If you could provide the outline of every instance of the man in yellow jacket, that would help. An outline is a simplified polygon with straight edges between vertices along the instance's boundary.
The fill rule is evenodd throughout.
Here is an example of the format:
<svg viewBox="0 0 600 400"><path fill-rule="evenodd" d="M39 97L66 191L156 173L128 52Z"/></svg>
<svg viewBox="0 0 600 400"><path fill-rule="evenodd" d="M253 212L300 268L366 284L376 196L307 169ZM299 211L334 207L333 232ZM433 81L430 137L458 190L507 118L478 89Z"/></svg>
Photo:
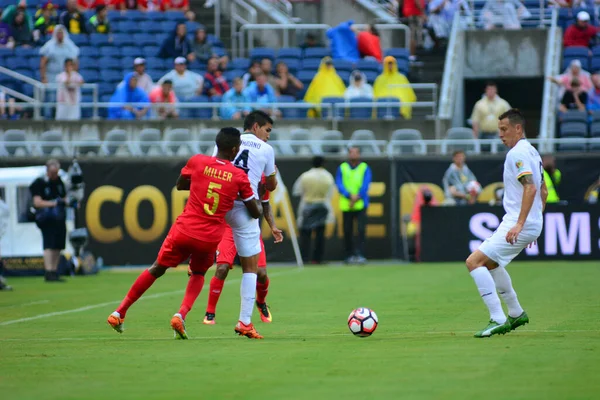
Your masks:
<svg viewBox="0 0 600 400"><path fill-rule="evenodd" d="M561 174L560 170L556 168L556 161L554 156L550 155L545 155L542 160L544 169L543 176L544 181L548 190L547 204L556 203L560 203L560 198L557 189L561 182Z"/></svg>
<svg viewBox="0 0 600 400"><path fill-rule="evenodd" d="M336 183L339 193L339 206L340 210L343 214L343 223L346 257L345 263L357 263L362 264L366 262L364 249L365 241L366 219L366 212L369 203L368 192L372 177L371 169L366 163L360 161L360 149L357 147L350 147L348 153L348 161L341 164L338 169L336 175ZM358 242L354 243L354 221L356 221L358 230Z"/></svg>

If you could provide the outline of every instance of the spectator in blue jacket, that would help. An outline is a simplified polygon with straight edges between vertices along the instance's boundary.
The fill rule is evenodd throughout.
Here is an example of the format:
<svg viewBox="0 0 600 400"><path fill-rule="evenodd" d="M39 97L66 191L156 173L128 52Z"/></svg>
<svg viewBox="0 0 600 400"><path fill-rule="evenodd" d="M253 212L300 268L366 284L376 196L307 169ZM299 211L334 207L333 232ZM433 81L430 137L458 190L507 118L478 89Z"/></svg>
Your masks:
<svg viewBox="0 0 600 400"><path fill-rule="evenodd" d="M125 84L118 87L110 99L110 103L115 103L115 105L109 108L108 117L110 119L118 119L127 120L142 119L148 116L150 108L150 103L148 95L144 91L143 89L137 87L137 75L133 72L126 74L124 80ZM138 103L147 103L148 106L141 105ZM139 105L131 105L137 103Z"/></svg>
<svg viewBox="0 0 600 400"><path fill-rule="evenodd" d="M166 38L162 44L158 54L158 57L166 59L174 59L178 57L185 57L189 63L195 59L194 49L191 42L187 37L187 29L185 23L178 23L174 31L170 36Z"/></svg>
<svg viewBox="0 0 600 400"><path fill-rule="evenodd" d="M220 115L222 119L233 120L239 120L246 117L251 112L251 108L247 105L240 105L243 103L250 103L251 101L247 95L243 92L243 79L237 76L233 81L233 88L229 89L222 97L221 104Z"/></svg>
<svg viewBox="0 0 600 400"><path fill-rule="evenodd" d="M267 76L261 72L255 76L255 81L250 83L244 91L244 94L249 98L251 103L257 103L260 105L253 108L260 109L272 116L278 117L282 116L280 110L276 109L274 105L277 101L275 90L267 81ZM263 103L266 107L260 107Z"/></svg>

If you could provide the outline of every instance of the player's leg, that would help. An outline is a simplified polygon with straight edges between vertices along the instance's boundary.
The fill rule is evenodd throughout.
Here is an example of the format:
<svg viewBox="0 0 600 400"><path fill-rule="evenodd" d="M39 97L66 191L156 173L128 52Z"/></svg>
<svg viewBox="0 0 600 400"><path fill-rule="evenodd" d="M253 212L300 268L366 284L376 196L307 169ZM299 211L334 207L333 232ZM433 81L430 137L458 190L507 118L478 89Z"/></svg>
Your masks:
<svg viewBox="0 0 600 400"><path fill-rule="evenodd" d="M233 234L230 227L227 225L225 232L217 250L217 267L214 275L210 282L208 300L205 316L203 322L204 324L211 325L216 323L216 308L227 277L230 269L232 268L237 251L233 239Z"/></svg>
<svg viewBox="0 0 600 400"><path fill-rule="evenodd" d="M517 295L512 285L512 281L505 267L500 266L489 270L495 283L497 289L500 296L507 306L508 310L508 322L513 330L530 322L527 314L521 306L518 300Z"/></svg>
<svg viewBox="0 0 600 400"><path fill-rule="evenodd" d="M270 282L267 272L266 254L263 241L261 237L260 241L261 247L261 252L258 259L256 294L256 305L262 322L268 323L272 322L272 315L269 307L266 302L266 298Z"/></svg>
<svg viewBox="0 0 600 400"><path fill-rule="evenodd" d="M129 308L152 286L154 282L164 274L168 268L176 267L188 257L190 253L186 254L181 252L177 245L178 232L176 228L172 228L162 245L157 259L152 266L140 274L117 309L109 316L107 321L117 332L122 333L124 329L123 325L126 314Z"/></svg>
<svg viewBox="0 0 600 400"><path fill-rule="evenodd" d="M323 262L323 258L325 238L325 225L315 228L315 245L312 257L312 261L316 264L320 264Z"/></svg>
<svg viewBox="0 0 600 400"><path fill-rule="evenodd" d="M312 235L312 229L302 228L300 230L300 250L302 258L304 263L308 263L310 260L310 255Z"/></svg>
<svg viewBox="0 0 600 400"><path fill-rule="evenodd" d="M344 242L346 257L345 262L350 263L354 262L355 257L354 252L354 218L354 213L349 211L343 213L343 222Z"/></svg>
<svg viewBox="0 0 600 400"><path fill-rule="evenodd" d="M480 250L477 250L470 255L466 261L466 265L477 287L481 297L488 309L490 314L490 320L488 325L483 329L475 334L475 337L488 337L497 334L503 334L510 330L510 326L506 322L506 317L503 312L501 303L497 293L495 283L487 267L492 267L496 264L487 255Z"/></svg>
<svg viewBox="0 0 600 400"><path fill-rule="evenodd" d="M356 249L357 262L363 264L367 261L365 257L365 248L366 226L366 210L364 209L357 212L356 211L357 229L358 233L357 242L357 251Z"/></svg>

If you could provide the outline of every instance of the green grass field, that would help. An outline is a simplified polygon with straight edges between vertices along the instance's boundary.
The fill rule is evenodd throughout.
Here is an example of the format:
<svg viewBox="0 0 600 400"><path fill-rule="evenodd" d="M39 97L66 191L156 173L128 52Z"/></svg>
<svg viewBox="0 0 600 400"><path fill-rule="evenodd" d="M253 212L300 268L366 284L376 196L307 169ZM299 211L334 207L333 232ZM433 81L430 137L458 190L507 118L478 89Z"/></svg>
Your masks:
<svg viewBox="0 0 600 400"><path fill-rule="evenodd" d="M206 286L187 322L189 341L174 341L169 325L170 318L178 309L187 277L183 271L170 271L127 314L126 332L119 336L105 322L140 271L104 272L97 276L71 279L67 284L44 284L40 278L11 279L15 292L0 292L0 396L3 400L16 399L230 399L465 399L488 398L531 399L600 399L600 263L520 263L508 268L521 301L532 323L505 336L477 340L471 335L487 323L488 315L465 268L457 264L308 268L302 271L290 268L271 268L271 288L269 297L275 322L269 325L256 322L264 341L254 341L232 334L239 310L239 269L231 273L217 311L217 326L205 326L201 324L208 291ZM372 337L361 339L350 334L345 320L352 309L361 305L377 311L381 325Z"/></svg>

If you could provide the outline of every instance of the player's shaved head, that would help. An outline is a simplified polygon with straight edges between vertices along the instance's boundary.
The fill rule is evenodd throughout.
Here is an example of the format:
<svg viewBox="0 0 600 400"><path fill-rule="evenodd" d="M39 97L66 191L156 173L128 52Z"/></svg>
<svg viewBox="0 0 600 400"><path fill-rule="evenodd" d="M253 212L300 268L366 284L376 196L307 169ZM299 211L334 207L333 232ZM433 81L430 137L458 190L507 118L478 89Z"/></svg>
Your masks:
<svg viewBox="0 0 600 400"><path fill-rule="evenodd" d="M238 152L241 142L240 138L241 134L239 130L235 128L231 127L226 127L221 129L218 133L216 137L216 143L218 150L218 157L227 159L232 160Z"/></svg>

